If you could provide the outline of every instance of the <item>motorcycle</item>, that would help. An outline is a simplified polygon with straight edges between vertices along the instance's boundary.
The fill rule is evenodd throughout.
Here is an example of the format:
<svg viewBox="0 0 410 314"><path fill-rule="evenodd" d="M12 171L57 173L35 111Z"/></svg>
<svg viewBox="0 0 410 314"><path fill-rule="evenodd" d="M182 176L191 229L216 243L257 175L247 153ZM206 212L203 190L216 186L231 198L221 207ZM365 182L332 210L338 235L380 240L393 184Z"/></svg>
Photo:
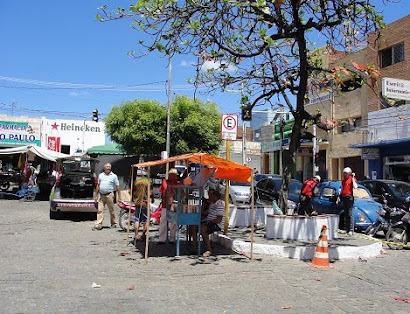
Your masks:
<svg viewBox="0 0 410 314"><path fill-rule="evenodd" d="M384 203L382 209L378 211L380 218L376 221L370 226L365 230L365 234L371 236L375 236L381 230L386 235L391 226L395 224L401 220L401 218L405 215L406 211L401 208L393 207L394 208L387 206L387 200L388 199L384 198L383 203Z"/></svg>
<svg viewBox="0 0 410 314"><path fill-rule="evenodd" d="M120 228L121 228L125 231L127 230L129 215L130 209L131 211L130 226L130 231L134 231L134 226L135 218L134 220L135 212L135 205L133 202L127 201L118 201L117 204L120 208L120 212L118 220ZM155 210L155 211L151 213L150 223L153 224L158 224L160 223L160 219L162 207L162 202ZM151 208L154 208L154 204L151 204Z"/></svg>
<svg viewBox="0 0 410 314"><path fill-rule="evenodd" d="M409 239L410 231L410 212L403 210L402 214L399 220L391 225L390 225L389 229L386 234L386 241L391 243L387 243L390 249L402 249L404 245L407 245ZM393 243L399 243L403 245L397 245L396 245Z"/></svg>

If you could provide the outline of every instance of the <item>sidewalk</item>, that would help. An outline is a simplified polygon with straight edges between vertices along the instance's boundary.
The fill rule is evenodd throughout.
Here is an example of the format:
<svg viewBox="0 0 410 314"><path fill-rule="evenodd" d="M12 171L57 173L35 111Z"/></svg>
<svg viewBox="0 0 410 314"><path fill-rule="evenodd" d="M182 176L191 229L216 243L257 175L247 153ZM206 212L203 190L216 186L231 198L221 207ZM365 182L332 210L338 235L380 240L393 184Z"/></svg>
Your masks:
<svg viewBox="0 0 410 314"><path fill-rule="evenodd" d="M253 254L269 255L281 258L293 258L303 260L308 260L312 259L317 245L317 241L293 241L277 239L269 239L265 238L265 229L255 229L254 236ZM365 239L367 237L362 234L356 234L359 236L351 236L339 233L339 238L328 241L329 249L329 258L333 260L367 258L375 257L381 254L383 250L382 243L376 242L373 238ZM251 227L246 228L229 228L228 235L219 234L217 240L224 246L231 249L236 252L249 254L251 245Z"/></svg>
<svg viewBox="0 0 410 314"><path fill-rule="evenodd" d="M315 252L317 241L292 241L277 239L268 239L264 237L265 233L264 229L255 229L254 238L253 254L270 256L280 258L288 258L304 260L311 260ZM329 256L330 260L356 259L360 258L365 259L375 257L381 255L383 251L383 245L372 238L366 239L365 235L359 233L360 238L343 234L339 234L339 238L334 240L329 240ZM241 228L231 227L226 236L221 233L212 235L214 255L245 255L249 256L251 244L250 240L251 234L251 227ZM176 248L174 243L162 244L158 244L158 239L159 225L150 225L150 237L149 256L163 256L172 257L176 255ZM190 244L186 240L186 230L184 225L180 231L180 255L195 255L190 248ZM137 243L136 249L144 253L145 241ZM203 242L201 242L201 250L204 251ZM134 234L131 233L130 241ZM130 243L129 247L134 246Z"/></svg>

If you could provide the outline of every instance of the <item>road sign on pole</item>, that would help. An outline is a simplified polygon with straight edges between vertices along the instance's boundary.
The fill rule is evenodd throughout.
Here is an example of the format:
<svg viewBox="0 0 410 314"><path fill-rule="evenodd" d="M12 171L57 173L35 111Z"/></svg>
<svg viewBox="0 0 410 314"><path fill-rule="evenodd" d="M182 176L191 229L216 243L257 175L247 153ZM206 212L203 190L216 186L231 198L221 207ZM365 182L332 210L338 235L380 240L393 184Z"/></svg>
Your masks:
<svg viewBox="0 0 410 314"><path fill-rule="evenodd" d="M224 140L236 141L237 139L238 127L238 116L235 114L224 114L222 115L221 128L221 139Z"/></svg>

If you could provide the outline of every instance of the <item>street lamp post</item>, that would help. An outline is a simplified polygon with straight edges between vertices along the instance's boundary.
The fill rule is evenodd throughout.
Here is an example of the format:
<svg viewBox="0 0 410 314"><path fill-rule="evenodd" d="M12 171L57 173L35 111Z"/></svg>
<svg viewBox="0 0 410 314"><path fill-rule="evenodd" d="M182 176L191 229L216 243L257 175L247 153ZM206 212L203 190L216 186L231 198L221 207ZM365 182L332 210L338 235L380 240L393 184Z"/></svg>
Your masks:
<svg viewBox="0 0 410 314"><path fill-rule="evenodd" d="M171 106L172 100L171 89L172 69L172 58L173 57L169 56L168 65L168 86L167 91L168 95L167 112L167 119L166 140L166 148L167 158L170 157L170 120ZM166 169L165 178L168 179L169 163L166 163Z"/></svg>

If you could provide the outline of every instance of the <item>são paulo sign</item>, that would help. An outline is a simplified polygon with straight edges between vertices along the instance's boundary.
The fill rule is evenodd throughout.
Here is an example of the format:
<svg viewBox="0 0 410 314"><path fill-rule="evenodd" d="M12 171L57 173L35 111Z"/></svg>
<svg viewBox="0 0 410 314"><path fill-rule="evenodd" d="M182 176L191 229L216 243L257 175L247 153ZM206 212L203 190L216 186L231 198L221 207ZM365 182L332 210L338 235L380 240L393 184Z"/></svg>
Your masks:
<svg viewBox="0 0 410 314"><path fill-rule="evenodd" d="M26 122L4 121L0 121L0 144L15 145L25 145L32 144L40 146L40 122Z"/></svg>

